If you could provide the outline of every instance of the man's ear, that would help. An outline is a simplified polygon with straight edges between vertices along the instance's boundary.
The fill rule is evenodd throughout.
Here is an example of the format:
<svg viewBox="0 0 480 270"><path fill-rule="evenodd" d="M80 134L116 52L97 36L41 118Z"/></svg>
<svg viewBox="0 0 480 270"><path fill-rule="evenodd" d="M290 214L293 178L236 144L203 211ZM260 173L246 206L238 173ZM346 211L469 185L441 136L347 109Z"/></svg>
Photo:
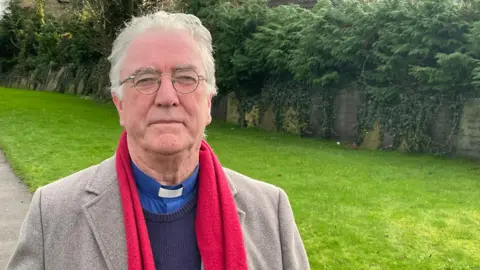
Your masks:
<svg viewBox="0 0 480 270"><path fill-rule="evenodd" d="M114 103L117 110L119 116L120 124L123 128L124 125L123 112L123 100L119 98L118 97L115 93L112 93L112 99Z"/></svg>
<svg viewBox="0 0 480 270"><path fill-rule="evenodd" d="M208 101L207 99L208 103L208 107L211 111L211 105L212 101L211 103L213 96L214 95L210 93L208 96Z"/></svg>
<svg viewBox="0 0 480 270"><path fill-rule="evenodd" d="M208 114L207 124L210 124L212 120L211 111L211 106L213 95L214 94L210 93L207 98Z"/></svg>

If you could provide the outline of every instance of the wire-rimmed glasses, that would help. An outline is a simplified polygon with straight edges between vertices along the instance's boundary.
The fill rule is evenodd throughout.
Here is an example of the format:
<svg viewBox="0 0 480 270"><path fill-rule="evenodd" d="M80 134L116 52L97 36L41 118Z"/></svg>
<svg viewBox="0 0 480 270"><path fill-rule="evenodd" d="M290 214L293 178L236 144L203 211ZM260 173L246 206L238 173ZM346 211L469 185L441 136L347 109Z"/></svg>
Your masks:
<svg viewBox="0 0 480 270"><path fill-rule="evenodd" d="M174 88L178 93L186 94L194 92L197 88L201 80L206 80L203 76L198 75L194 70L189 68L181 69L176 69L174 73L160 73L154 69L150 68L145 68L147 69L142 69L135 72L130 76L121 82L120 85L124 83L129 80L133 80L133 84L137 91L141 93L146 95L150 95L156 93L159 89L162 81L160 75L167 74L171 75L171 81Z"/></svg>

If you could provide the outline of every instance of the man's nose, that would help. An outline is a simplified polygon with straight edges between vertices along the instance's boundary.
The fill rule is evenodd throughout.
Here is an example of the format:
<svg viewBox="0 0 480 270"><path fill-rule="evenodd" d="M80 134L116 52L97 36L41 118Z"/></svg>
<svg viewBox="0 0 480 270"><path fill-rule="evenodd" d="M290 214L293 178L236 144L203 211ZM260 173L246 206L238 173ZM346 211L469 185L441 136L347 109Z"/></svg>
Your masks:
<svg viewBox="0 0 480 270"><path fill-rule="evenodd" d="M155 102L157 106L177 106L179 103L178 94L174 87L173 88L172 80L170 76L163 76L160 80L160 85L158 90L156 93Z"/></svg>

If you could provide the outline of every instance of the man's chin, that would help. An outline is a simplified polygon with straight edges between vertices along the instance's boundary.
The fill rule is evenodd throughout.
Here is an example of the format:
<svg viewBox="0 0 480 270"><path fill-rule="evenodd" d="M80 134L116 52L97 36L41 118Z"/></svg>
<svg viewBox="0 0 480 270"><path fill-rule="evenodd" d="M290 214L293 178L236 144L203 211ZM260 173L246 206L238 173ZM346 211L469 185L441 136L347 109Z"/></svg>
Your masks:
<svg viewBox="0 0 480 270"><path fill-rule="evenodd" d="M147 146L151 152L157 153L163 155L172 155L186 150L190 146L185 141L182 135L176 134L162 134L156 136L152 138L147 142Z"/></svg>

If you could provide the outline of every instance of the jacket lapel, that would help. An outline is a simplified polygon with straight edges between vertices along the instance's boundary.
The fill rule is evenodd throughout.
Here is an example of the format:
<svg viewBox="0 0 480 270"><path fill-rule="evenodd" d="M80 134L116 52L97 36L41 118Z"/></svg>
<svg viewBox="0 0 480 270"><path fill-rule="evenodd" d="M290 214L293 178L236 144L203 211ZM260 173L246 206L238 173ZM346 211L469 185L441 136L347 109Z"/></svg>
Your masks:
<svg viewBox="0 0 480 270"><path fill-rule="evenodd" d="M225 175L231 191L234 198L234 201L238 190L234 183L230 177L230 176L228 173L228 169L224 168L224 173ZM237 213L239 217L240 225L243 226L244 221L246 214L246 212L241 209L235 200L236 206Z"/></svg>
<svg viewBox="0 0 480 270"><path fill-rule="evenodd" d="M123 213L118 186L116 179L115 162L114 158L110 158L100 164L96 174L85 188L87 192L97 195L83 206L83 209L94 236L101 252L109 269L127 269L127 264L125 232L124 226Z"/></svg>
<svg viewBox="0 0 480 270"><path fill-rule="evenodd" d="M239 217L240 225L243 227L245 217L246 213L244 211L237 207L237 213Z"/></svg>

